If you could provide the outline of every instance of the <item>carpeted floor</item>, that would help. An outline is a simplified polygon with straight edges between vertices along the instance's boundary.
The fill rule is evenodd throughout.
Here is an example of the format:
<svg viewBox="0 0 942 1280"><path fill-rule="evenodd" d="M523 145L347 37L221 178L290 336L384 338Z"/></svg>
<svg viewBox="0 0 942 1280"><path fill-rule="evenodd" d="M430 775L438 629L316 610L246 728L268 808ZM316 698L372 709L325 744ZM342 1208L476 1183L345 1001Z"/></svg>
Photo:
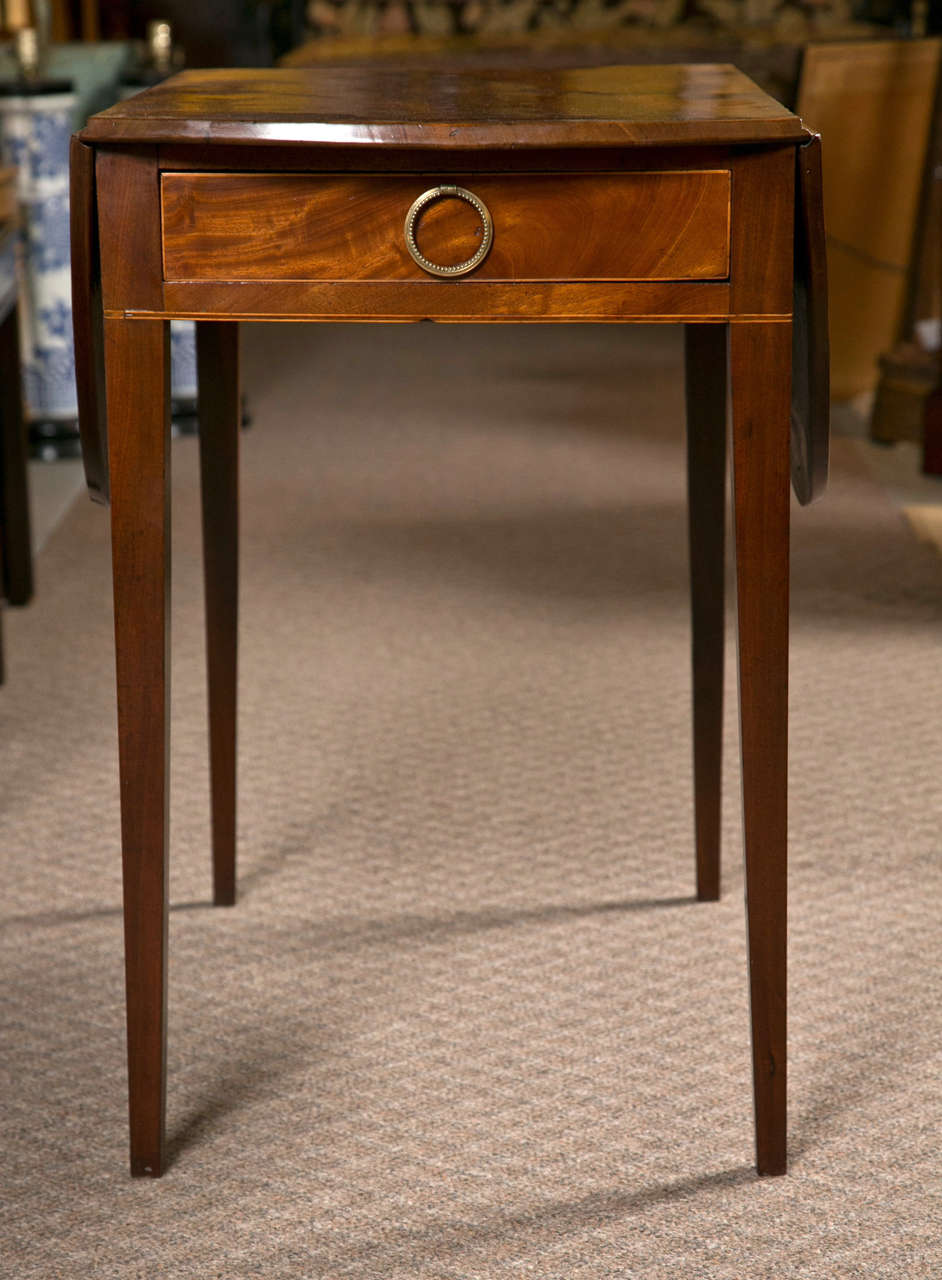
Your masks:
<svg viewBox="0 0 942 1280"><path fill-rule="evenodd" d="M679 333L669 330L268 327L246 333L246 382L255 422L245 440L239 907L210 909L195 443L174 445L175 501L170 1117L174 1163L162 1182L131 1182L126 1172L121 918L107 515L83 500L42 554L36 605L8 617L9 683L0 693L0 845L4 888L0 942L0 1274L13 1280L159 1279L594 1280L925 1278L942 1275L942 569L837 441L832 489L820 507L795 513L793 541L790 1175L754 1178L733 677L728 681L724 901L694 903Z"/></svg>

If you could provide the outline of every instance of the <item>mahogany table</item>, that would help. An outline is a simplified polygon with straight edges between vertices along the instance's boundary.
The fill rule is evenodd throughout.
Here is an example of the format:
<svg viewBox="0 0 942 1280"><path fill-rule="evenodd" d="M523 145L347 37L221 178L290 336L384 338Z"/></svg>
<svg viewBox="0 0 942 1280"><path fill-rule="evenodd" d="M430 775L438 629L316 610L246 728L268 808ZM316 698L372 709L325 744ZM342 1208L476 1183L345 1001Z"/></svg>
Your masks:
<svg viewBox="0 0 942 1280"><path fill-rule="evenodd" d="M826 350L818 139L732 67L702 65L504 73L335 69L186 72L94 117L72 143L73 273L80 411L87 476L94 497L111 502L126 946L131 1172L158 1177L165 1166L169 610L168 323L172 317L197 320L208 649L215 903L234 903L239 320L554 322L671 322L685 325L693 641L695 813L698 897L718 898L727 398L731 406L745 847L758 1172L785 1171L786 845L789 467L802 502L821 490L827 467Z"/></svg>

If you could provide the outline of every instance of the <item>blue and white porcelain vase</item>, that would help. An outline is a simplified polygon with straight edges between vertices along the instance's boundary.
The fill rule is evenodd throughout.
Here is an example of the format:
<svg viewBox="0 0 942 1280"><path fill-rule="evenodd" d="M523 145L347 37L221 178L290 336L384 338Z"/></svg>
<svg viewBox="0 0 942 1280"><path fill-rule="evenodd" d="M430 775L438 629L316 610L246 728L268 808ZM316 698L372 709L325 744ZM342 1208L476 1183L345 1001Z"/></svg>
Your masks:
<svg viewBox="0 0 942 1280"><path fill-rule="evenodd" d="M69 140L87 106L72 92L70 82L59 78L36 82L0 82L0 156L18 170L17 191L21 223L20 250L20 316L24 395L28 420L36 424L74 424L77 416L72 323L69 235ZM191 321L171 323L172 391L175 402L195 402L197 393L195 327Z"/></svg>
<svg viewBox="0 0 942 1280"><path fill-rule="evenodd" d="M77 415L72 326L69 240L69 143L76 103L67 81L4 87L0 92L0 144L5 162L17 166L17 191L21 221L21 336L25 402L29 418L47 421L75 419Z"/></svg>

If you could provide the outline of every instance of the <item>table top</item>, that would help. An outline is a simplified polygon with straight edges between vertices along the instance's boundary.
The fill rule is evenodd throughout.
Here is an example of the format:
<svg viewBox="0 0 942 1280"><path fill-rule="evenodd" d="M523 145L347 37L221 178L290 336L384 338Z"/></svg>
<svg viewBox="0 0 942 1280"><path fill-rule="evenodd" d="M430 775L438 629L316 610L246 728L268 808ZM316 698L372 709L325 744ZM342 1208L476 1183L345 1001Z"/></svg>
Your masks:
<svg viewBox="0 0 942 1280"><path fill-rule="evenodd" d="M216 141L239 144L380 144L393 147L486 148L594 147L771 143L804 141L809 135L799 119L732 66L717 64L474 71L348 67L185 71L91 118L80 136L88 143L175 143Z"/></svg>

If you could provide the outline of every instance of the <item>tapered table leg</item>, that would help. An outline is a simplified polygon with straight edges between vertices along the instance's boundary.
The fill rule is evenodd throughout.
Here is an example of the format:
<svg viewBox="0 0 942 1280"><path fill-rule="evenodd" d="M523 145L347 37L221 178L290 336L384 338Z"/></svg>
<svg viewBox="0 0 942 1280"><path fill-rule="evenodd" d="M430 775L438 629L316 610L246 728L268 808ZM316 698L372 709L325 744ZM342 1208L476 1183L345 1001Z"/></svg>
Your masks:
<svg viewBox="0 0 942 1280"><path fill-rule="evenodd" d="M3 527L5 558L3 568L3 592L10 604L20 605L28 603L33 593L33 575L27 473L27 435L23 412L18 319L17 308L13 306L0 324L0 521Z"/></svg>
<svg viewBox="0 0 942 1280"><path fill-rule="evenodd" d="M689 554L692 613L692 650L697 897L703 901L718 900L720 893L720 845L725 614L724 608L726 480L727 325L685 325Z"/></svg>
<svg viewBox="0 0 942 1280"><path fill-rule="evenodd" d="M235 322L197 322L197 338L201 473L208 677L214 904L233 905L236 894L236 727L239 530L238 507L240 401L238 348L239 328Z"/></svg>
<svg viewBox="0 0 942 1280"><path fill-rule="evenodd" d="M791 326L787 323L751 323L730 325L733 482L738 601L739 668L746 881L756 1127L757 1166L759 1174L783 1174L786 1169L786 1048L787 728L789 522L789 423L791 368Z"/></svg>
<svg viewBox="0 0 942 1280"><path fill-rule="evenodd" d="M161 320L106 319L104 326L111 486L112 534L124 896L131 1173L158 1177L164 1168L168 867L170 496L169 473L169 326Z"/></svg>

